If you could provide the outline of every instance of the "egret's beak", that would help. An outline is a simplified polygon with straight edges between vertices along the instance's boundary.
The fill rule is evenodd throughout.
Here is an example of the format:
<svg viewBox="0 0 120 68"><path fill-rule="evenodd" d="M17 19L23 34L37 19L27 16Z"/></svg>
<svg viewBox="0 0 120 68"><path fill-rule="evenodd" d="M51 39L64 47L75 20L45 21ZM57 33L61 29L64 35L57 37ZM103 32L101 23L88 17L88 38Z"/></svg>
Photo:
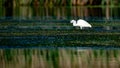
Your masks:
<svg viewBox="0 0 120 68"><path fill-rule="evenodd" d="M71 20L70 23L73 23L73 20Z"/></svg>

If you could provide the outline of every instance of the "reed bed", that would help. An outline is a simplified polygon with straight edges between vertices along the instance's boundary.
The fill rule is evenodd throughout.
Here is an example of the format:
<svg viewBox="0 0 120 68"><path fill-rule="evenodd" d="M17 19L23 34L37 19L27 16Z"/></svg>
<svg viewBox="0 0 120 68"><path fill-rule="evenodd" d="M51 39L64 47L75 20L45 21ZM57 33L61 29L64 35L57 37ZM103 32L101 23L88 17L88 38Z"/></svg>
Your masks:
<svg viewBox="0 0 120 68"><path fill-rule="evenodd" d="M77 67L84 68L94 68L98 67L99 68L103 67L105 68L112 67L119 68L120 62L120 54L119 56L120 51L118 50L89 50L91 49L86 50L82 49L84 50L76 49L4 49L6 50L2 49L0 51L0 64L2 67L3 68L17 68L15 67L20 68L37 68L35 67L42 68L66 68L64 67L73 68L79 68Z"/></svg>

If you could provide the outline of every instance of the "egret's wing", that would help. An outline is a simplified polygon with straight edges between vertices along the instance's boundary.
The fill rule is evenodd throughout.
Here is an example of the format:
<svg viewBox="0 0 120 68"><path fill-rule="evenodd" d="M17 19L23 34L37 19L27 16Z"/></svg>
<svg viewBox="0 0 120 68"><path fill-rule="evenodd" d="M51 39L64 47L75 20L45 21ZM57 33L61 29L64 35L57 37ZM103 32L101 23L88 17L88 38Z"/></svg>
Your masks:
<svg viewBox="0 0 120 68"><path fill-rule="evenodd" d="M76 22L81 24L79 25L86 26L92 26L86 21L81 19Z"/></svg>

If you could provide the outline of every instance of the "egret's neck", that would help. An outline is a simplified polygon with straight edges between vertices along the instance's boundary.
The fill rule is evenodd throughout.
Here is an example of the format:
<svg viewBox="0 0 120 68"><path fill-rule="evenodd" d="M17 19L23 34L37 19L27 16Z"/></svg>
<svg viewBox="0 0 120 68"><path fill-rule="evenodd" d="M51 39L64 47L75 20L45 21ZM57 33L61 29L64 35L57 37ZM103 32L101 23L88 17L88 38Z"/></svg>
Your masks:
<svg viewBox="0 0 120 68"><path fill-rule="evenodd" d="M73 26L77 26L77 22L75 20L73 23Z"/></svg>

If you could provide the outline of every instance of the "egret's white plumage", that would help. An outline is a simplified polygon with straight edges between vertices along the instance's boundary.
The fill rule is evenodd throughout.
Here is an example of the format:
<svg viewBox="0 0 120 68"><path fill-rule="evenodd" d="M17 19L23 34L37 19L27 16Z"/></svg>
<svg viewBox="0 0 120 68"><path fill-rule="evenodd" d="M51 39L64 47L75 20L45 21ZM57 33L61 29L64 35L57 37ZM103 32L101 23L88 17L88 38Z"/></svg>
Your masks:
<svg viewBox="0 0 120 68"><path fill-rule="evenodd" d="M91 28L92 27L87 21L80 19L76 21L75 20L71 20L70 24L71 23L73 23L73 26L78 26L82 29L84 27L90 27Z"/></svg>

